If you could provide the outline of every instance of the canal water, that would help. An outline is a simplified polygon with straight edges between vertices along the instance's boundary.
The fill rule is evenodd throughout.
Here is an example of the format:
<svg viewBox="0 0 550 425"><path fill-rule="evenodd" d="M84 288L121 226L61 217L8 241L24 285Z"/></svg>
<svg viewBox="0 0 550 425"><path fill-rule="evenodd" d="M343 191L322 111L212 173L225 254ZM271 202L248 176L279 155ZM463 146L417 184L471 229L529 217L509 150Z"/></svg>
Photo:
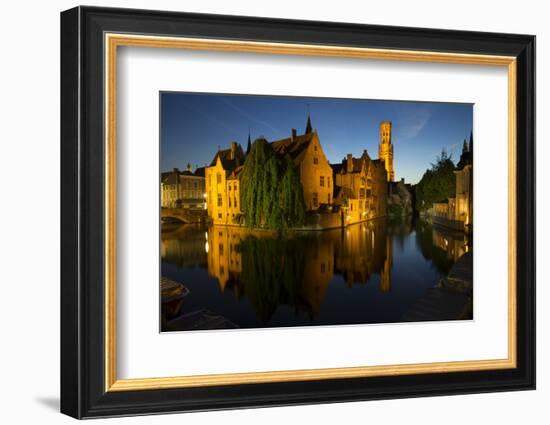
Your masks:
<svg viewBox="0 0 550 425"><path fill-rule="evenodd" d="M237 328L250 328L377 323L470 318L456 312L456 306L445 316L446 303L434 307L434 290L442 277L446 276L457 259L469 250L466 235L434 227L426 222L410 218L398 223L391 223L385 219L373 220L341 229L312 232L296 232L282 236L266 232L250 231L235 227L163 224L161 235L161 276L184 285L190 291L180 299L162 303L162 331L170 331Z"/></svg>

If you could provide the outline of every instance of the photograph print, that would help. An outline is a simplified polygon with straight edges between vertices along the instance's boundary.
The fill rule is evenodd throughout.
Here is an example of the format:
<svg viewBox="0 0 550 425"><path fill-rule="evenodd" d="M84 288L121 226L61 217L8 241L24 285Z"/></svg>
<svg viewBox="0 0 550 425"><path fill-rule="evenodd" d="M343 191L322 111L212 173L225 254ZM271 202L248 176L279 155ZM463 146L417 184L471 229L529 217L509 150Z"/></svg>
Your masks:
<svg viewBox="0 0 550 425"><path fill-rule="evenodd" d="M473 320L473 104L458 103L174 92L160 92L160 265L159 299L162 332L237 329Z"/></svg>

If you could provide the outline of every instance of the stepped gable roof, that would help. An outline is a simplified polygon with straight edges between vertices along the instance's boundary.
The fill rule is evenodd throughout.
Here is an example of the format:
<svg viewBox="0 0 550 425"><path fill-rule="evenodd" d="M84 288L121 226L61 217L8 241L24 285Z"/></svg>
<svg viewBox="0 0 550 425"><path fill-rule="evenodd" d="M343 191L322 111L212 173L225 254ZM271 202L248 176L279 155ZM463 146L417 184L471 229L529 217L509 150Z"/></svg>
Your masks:
<svg viewBox="0 0 550 425"><path fill-rule="evenodd" d="M352 167L351 173L358 173L362 171L363 163L366 163L367 167L368 167L371 161L372 161L368 154L366 150L364 150L360 158L351 157ZM348 173L348 157L343 159L338 172ZM335 169L335 167L332 168Z"/></svg>
<svg viewBox="0 0 550 425"><path fill-rule="evenodd" d="M351 173L356 173L361 172L363 161L361 158L353 158L352 156L351 160L352 164L352 168ZM345 164L344 169L345 172L348 172L348 160L347 158L343 160Z"/></svg>
<svg viewBox="0 0 550 425"><path fill-rule="evenodd" d="M271 141L271 146L276 154L283 156L288 154L294 162L295 164L299 164L302 161L306 151L313 138L314 133L308 133L301 135L287 138L272 142Z"/></svg>

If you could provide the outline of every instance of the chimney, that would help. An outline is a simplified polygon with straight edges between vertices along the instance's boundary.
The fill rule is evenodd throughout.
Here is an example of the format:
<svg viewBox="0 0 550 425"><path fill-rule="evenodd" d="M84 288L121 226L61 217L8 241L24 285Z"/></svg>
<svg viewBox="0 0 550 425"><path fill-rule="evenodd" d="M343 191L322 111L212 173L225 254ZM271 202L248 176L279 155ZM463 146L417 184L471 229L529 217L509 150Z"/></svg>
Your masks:
<svg viewBox="0 0 550 425"><path fill-rule="evenodd" d="M230 159L233 160L234 160L236 155L237 143L235 142L231 142L230 149Z"/></svg>
<svg viewBox="0 0 550 425"><path fill-rule="evenodd" d="M347 156L347 172L350 173L353 171L353 158L351 153L348 153Z"/></svg>
<svg viewBox="0 0 550 425"><path fill-rule="evenodd" d="M292 128L292 132L291 141L294 141L296 139L297 135L297 130L294 128Z"/></svg>

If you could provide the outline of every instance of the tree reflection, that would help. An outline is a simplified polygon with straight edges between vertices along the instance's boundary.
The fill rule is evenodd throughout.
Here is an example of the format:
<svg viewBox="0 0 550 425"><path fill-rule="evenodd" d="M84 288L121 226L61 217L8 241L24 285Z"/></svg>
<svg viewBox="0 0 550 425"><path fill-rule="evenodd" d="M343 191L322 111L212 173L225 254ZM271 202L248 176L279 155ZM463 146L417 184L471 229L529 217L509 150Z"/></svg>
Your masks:
<svg viewBox="0 0 550 425"><path fill-rule="evenodd" d="M242 256L242 269L240 277L240 285L255 307L258 316L263 322L267 322L280 304L299 306L302 300L305 264L305 240L301 238L282 239L260 238L252 236L248 236L239 244L238 249Z"/></svg>
<svg viewBox="0 0 550 425"><path fill-rule="evenodd" d="M422 254L426 259L431 261L438 270L446 274L449 272L456 260L468 251L468 243L467 236L463 233L440 227L434 226L427 222L418 220L415 225L416 237L416 244Z"/></svg>

